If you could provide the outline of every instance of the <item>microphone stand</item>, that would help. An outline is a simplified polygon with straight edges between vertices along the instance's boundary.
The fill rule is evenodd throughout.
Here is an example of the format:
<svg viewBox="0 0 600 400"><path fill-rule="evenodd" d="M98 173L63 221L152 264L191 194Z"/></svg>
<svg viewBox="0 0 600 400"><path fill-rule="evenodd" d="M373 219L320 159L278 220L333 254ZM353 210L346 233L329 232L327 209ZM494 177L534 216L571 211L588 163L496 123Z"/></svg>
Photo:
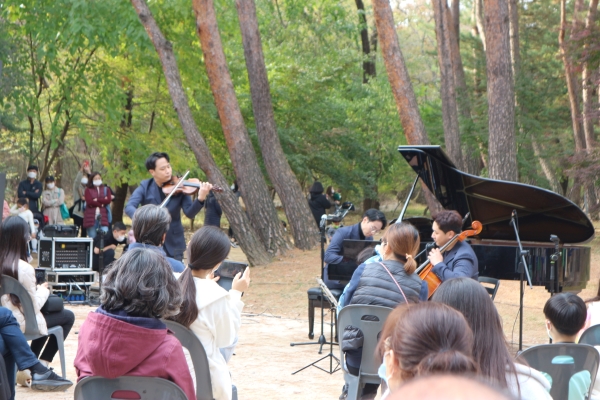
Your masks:
<svg viewBox="0 0 600 400"><path fill-rule="evenodd" d="M555 252L550 256L551 263L550 276L551 285L550 292L552 297L556 293L560 293L559 282L559 271L560 273L559 263L562 253L560 250L560 239L555 235L551 235L550 239L554 244L554 248Z"/></svg>
<svg viewBox="0 0 600 400"><path fill-rule="evenodd" d="M516 210L513 210L511 216L511 220L509 224L513 226L519 248L519 253L516 261L518 269L520 273L520 294L519 313L520 317L519 328L519 353L522 349L523 321L524 297L524 273L526 274L528 283L531 289L532 285L527 262L525 257L530 255L528 250L524 250L519 236L518 219Z"/></svg>
<svg viewBox="0 0 600 400"><path fill-rule="evenodd" d="M98 260L99 286L98 299L98 305L100 305L100 297L102 289L103 274L104 264L103 254L104 244L104 239L105 233L102 229L101 222L101 214L96 215L96 221L98 221L98 229L97 227L96 232L100 237L99 247Z"/></svg>

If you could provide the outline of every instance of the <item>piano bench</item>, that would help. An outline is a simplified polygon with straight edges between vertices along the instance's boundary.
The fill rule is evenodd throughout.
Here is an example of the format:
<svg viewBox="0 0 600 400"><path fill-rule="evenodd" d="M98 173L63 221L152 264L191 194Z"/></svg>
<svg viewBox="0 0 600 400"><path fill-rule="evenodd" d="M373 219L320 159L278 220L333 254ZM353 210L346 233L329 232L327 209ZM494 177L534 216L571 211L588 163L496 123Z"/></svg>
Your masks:
<svg viewBox="0 0 600 400"><path fill-rule="evenodd" d="M308 301L309 333L308 335L309 339L314 339L314 312L315 308L321 307L321 300L322 292L320 287L314 287L307 290L308 297ZM329 289L337 301L342 294L342 290L338 289ZM322 304L323 308L333 308L327 297L323 296ZM337 338L337 316L336 319L336 323L335 338Z"/></svg>

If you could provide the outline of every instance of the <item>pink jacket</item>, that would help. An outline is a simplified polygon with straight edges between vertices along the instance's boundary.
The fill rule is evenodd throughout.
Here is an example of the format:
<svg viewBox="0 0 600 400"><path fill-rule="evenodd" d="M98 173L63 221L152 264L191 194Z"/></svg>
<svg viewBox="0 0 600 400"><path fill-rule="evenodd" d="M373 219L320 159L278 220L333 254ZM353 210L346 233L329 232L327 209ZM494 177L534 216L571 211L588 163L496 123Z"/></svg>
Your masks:
<svg viewBox="0 0 600 400"><path fill-rule="evenodd" d="M91 312L80 328L78 340L78 348L74 363L78 377L78 381L88 376L102 376L110 379L122 376L136 376L157 377L167 379L178 385L186 394L189 400L196 399L194 386L181 344L172 333L165 328L152 329L123 321L128 319L135 320L147 320L154 325L160 325L161 321L151 318L135 318L126 317L118 319L99 310L95 312Z"/></svg>

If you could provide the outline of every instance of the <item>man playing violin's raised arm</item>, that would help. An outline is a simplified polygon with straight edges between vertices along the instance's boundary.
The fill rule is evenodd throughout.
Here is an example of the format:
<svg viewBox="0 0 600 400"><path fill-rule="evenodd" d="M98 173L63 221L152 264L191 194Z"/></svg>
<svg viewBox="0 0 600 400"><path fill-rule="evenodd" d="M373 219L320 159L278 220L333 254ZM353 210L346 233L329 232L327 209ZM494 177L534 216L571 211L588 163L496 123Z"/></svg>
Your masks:
<svg viewBox="0 0 600 400"><path fill-rule="evenodd" d="M168 256L181 261L186 247L183 226L181 222L181 210L189 218L194 218L204 205L204 201L212 188L211 183L201 182L196 201L192 201L191 196L179 193L172 196L165 207L169 212L172 219L163 247ZM131 219L139 205L151 204L160 205L167 196L163 193L162 186L172 181L172 170L168 153L155 152L146 159L145 166L153 178L142 181L140 185L131 196L125 208L125 212Z"/></svg>
<svg viewBox="0 0 600 400"><path fill-rule="evenodd" d="M428 257L433 266L432 272L439 277L442 282L448 279L459 277L468 277L474 279L478 279L478 260L471 246L467 242L455 241L457 242L447 248L443 255L438 248L431 250ZM457 234L460 234L462 230L462 219L459 213L453 210L447 210L439 212L434 218L432 237L439 248L443 247L447 243Z"/></svg>

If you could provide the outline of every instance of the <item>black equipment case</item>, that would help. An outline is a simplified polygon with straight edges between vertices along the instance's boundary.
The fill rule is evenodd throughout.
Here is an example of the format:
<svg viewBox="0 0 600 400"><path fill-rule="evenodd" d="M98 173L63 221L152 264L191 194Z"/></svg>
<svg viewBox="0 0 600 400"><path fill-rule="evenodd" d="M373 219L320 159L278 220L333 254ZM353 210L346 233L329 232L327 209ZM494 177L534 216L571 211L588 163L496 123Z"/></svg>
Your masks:
<svg viewBox="0 0 600 400"><path fill-rule="evenodd" d="M77 237L79 232L79 228L75 225L48 225L43 228L43 235L46 237L73 237L71 238Z"/></svg>

